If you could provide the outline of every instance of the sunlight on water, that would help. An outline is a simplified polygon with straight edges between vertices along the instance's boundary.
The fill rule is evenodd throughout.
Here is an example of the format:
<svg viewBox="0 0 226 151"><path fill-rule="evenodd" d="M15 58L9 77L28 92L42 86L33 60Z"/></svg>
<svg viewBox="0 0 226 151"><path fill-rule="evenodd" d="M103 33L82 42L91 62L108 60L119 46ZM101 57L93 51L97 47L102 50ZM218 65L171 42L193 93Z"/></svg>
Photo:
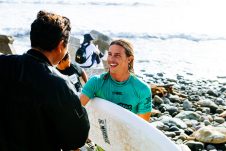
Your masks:
<svg viewBox="0 0 226 151"><path fill-rule="evenodd" d="M214 78L217 76L226 76L226 71L224 65L226 64L224 52L226 49L226 34L225 30L226 26L225 16L226 12L224 0L149 0L108 0L110 1L97 0L93 1L89 0L58 0L54 1L50 0L0 0L0 34L12 35L15 39L14 46L17 52L21 54L30 48L30 44L29 37L30 25L39 10L46 10L67 16L71 20L72 26L72 36L81 37L85 33L94 29L114 38L126 38L132 41L135 47L136 66L137 70L146 70L146 72L163 72L169 75L183 74L186 75L194 75L191 77L199 77Z"/></svg>

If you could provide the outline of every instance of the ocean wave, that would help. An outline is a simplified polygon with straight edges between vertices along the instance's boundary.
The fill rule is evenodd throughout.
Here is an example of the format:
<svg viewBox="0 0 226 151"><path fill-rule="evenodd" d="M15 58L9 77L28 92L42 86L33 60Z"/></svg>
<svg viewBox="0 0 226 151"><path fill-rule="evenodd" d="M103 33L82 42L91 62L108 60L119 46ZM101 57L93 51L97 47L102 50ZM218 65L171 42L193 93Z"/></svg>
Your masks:
<svg viewBox="0 0 226 151"><path fill-rule="evenodd" d="M97 1L83 0L76 0L78 1L70 0L54 0L56 1L48 0L32 0L34 1L28 0L0 0L0 3L21 3L38 4L55 4L72 5L70 4L79 5L90 5L107 6L147 6L154 5L151 3L141 2L134 0L136 1L124 1L126 2L118 1L107 1L109 2L103 1Z"/></svg>
<svg viewBox="0 0 226 151"><path fill-rule="evenodd" d="M136 2L120 3L122 2L90 2L88 3L82 3L85 5L90 4L88 5L93 5L108 6L149 6L153 4L144 3Z"/></svg>
<svg viewBox="0 0 226 151"><path fill-rule="evenodd" d="M4 28L2 29L3 33L7 33L7 35L8 35L19 38L22 37L26 37L30 35L30 30L29 30L22 28Z"/></svg>
<svg viewBox="0 0 226 151"><path fill-rule="evenodd" d="M180 39L197 42L203 41L220 40L226 40L226 37L220 36L203 35L193 34L180 33L168 34L158 34L140 33L122 32L114 32L114 33L110 31L103 32L105 31L100 31L103 33L107 35L111 35L110 37L124 38L131 39L152 39L165 40L176 39ZM2 32L12 36L15 37L25 37L29 36L30 32L30 30L22 28L4 28L3 27ZM72 36L78 37L82 37L85 34L90 32L91 31L83 30L79 30L81 31L74 32L73 31Z"/></svg>
<svg viewBox="0 0 226 151"><path fill-rule="evenodd" d="M164 40L177 39L181 39L196 42L204 41L219 40L226 40L226 37L217 35L207 35L201 34L203 35L196 34L178 33L154 33L156 34L144 33L121 32L103 31L99 31L106 35L112 37L122 38L133 39L155 39ZM89 30L80 30L80 31L72 33L72 36L78 37L90 32Z"/></svg>
<svg viewBox="0 0 226 151"><path fill-rule="evenodd" d="M33 4L63 4L61 5L73 4L73 2L67 1L69 2L60 0L56 1L52 1L40 0L35 0L31 1L27 0L0 0L0 3L7 3L18 4L22 3Z"/></svg>
<svg viewBox="0 0 226 151"><path fill-rule="evenodd" d="M166 34L157 34L139 33L131 33L123 32L115 33L109 32L107 33L113 37L124 38L135 39L133 38L146 39L156 39L163 40L178 39L182 39L197 42L201 41L218 40L226 40L226 37L218 36L206 35L188 34L184 33Z"/></svg>

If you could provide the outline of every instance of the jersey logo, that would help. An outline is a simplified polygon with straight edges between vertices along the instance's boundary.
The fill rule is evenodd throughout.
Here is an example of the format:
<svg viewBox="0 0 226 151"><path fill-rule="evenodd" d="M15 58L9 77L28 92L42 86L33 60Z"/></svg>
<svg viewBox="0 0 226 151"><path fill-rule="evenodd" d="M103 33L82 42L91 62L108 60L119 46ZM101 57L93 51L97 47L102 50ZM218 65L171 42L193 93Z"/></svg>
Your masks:
<svg viewBox="0 0 226 151"><path fill-rule="evenodd" d="M119 95L123 95L123 93L121 92L119 92L115 91L117 92L112 92L112 94Z"/></svg>
<svg viewBox="0 0 226 151"><path fill-rule="evenodd" d="M118 103L118 105L122 107L131 111L132 111L132 105L122 103Z"/></svg>
<svg viewBox="0 0 226 151"><path fill-rule="evenodd" d="M144 105L145 108L150 108L151 106L151 97L147 97L149 98L146 98L146 101Z"/></svg>

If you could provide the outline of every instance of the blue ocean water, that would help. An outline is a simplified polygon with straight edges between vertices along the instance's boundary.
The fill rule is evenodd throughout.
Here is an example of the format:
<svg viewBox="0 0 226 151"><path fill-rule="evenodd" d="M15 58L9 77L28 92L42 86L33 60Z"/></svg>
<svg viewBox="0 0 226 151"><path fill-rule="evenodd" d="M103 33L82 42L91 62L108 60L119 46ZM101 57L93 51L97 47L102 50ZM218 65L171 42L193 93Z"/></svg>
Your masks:
<svg viewBox="0 0 226 151"><path fill-rule="evenodd" d="M138 74L143 72L153 74L160 72L165 73L166 76L173 77L177 74L183 75L188 78L199 79L199 78L214 79L218 76L226 76L226 72L225 65L226 61L225 57L226 43L226 24L225 17L226 11L224 8L225 4L224 0L136 0L110 0L106 1L100 0L46 0L0 0L0 34L11 35L15 38L14 45L16 52L20 54L26 51L30 46L29 35L30 25L39 10L48 10L66 16L71 19L72 27L72 35L81 39L83 34L94 29L103 33L113 38L126 38L133 42L135 49L135 70Z"/></svg>

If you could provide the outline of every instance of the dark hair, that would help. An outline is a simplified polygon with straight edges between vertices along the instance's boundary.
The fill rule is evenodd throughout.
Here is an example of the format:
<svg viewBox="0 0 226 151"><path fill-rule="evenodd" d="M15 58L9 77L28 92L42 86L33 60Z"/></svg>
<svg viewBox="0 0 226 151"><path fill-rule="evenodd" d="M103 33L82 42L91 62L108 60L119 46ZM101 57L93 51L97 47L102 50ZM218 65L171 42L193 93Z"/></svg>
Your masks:
<svg viewBox="0 0 226 151"><path fill-rule="evenodd" d="M69 59L70 56L68 52L67 52L64 57L59 63L63 62L61 61L67 61L65 60Z"/></svg>
<svg viewBox="0 0 226 151"><path fill-rule="evenodd" d="M68 59L70 57L68 52L67 52L62 60L64 60L64 61Z"/></svg>
<svg viewBox="0 0 226 151"><path fill-rule="evenodd" d="M60 41L63 40L66 48L67 43L68 44L71 27L69 19L63 16L62 16L52 13L44 11L39 11L37 15L37 17L31 25L30 37L31 43L31 47L38 48L44 51L50 51L55 48L56 48Z"/></svg>
<svg viewBox="0 0 226 151"><path fill-rule="evenodd" d="M89 42L93 40L94 40L94 39L91 34L84 34L84 38L83 43Z"/></svg>
<svg viewBox="0 0 226 151"><path fill-rule="evenodd" d="M133 58L129 64L129 65L128 67L130 72L134 73L134 67L133 69L134 61L134 52L132 44L128 41L124 39L117 39L119 40L115 40L110 43L110 47L112 45L118 45L124 48L125 49L125 53L127 57L133 56Z"/></svg>

